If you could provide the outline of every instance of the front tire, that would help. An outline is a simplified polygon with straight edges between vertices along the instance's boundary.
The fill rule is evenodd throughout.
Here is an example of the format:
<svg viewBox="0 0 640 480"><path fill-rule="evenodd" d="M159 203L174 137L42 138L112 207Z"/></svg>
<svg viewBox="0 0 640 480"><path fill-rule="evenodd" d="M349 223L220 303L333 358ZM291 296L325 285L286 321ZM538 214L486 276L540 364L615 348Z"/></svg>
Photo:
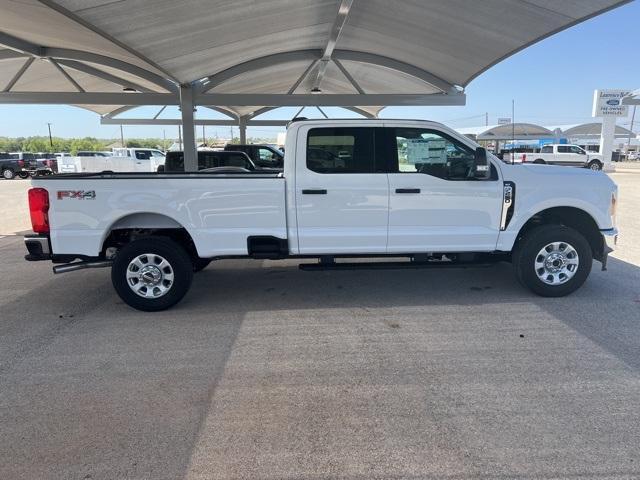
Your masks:
<svg viewBox="0 0 640 480"><path fill-rule="evenodd" d="M571 228L559 225L542 225L531 230L520 240L513 253L512 260L516 275L521 284L540 296L549 297L558 297L565 296L575 291L585 282L592 268L593 254L590 244L583 235Z"/></svg>
<svg viewBox="0 0 640 480"><path fill-rule="evenodd" d="M546 162L542 159L537 159L532 163L537 164L546 164Z"/></svg>
<svg viewBox="0 0 640 480"><path fill-rule="evenodd" d="M595 171L598 171L602 169L602 164L601 162L597 160L593 160L588 164L588 168Z"/></svg>
<svg viewBox="0 0 640 480"><path fill-rule="evenodd" d="M164 237L152 236L129 243L118 252L113 264L111 274L113 286L122 300L130 306L140 311L158 311L168 309L180 301L190 288L193 276L193 267L190 257L182 247L172 240Z"/></svg>
<svg viewBox="0 0 640 480"><path fill-rule="evenodd" d="M4 169L2 172L2 177L7 180L10 180L14 178L15 176L13 170L9 169Z"/></svg>
<svg viewBox="0 0 640 480"><path fill-rule="evenodd" d="M30 174L28 172L22 171L17 174L17 176L21 179L26 179L28 178Z"/></svg>

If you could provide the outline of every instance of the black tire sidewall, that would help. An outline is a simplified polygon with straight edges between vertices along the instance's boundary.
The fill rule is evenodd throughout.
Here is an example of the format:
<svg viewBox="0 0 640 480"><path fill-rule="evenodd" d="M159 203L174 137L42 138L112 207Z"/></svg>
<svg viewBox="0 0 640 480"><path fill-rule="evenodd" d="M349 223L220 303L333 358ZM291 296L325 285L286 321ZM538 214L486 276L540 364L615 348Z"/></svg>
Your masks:
<svg viewBox="0 0 640 480"><path fill-rule="evenodd" d="M592 170L601 170L602 168L602 164L601 162L597 160L593 160L588 164L588 168ZM597 169L593 169L592 167L593 165L597 165L598 167Z"/></svg>
<svg viewBox="0 0 640 480"><path fill-rule="evenodd" d="M591 246L584 236L574 229L559 225L544 225L530 230L520 242L514 253L513 262L517 277L521 284L539 295L547 297L559 297L567 295L575 291L585 282L591 271L593 258ZM535 259L540 250L549 243L558 241L567 243L574 247L578 254L579 260L578 270L568 282L556 286L548 285L538 278L534 268Z"/></svg>
<svg viewBox="0 0 640 480"><path fill-rule="evenodd" d="M182 247L173 240L163 237L147 237L130 243L123 247L118 253L114 261L111 272L112 282L114 288L122 300L133 308L144 311L158 311L167 309L179 302L185 295L189 289L193 278L193 268L191 259ZM154 253L163 257L170 263L174 273L174 282L170 290L164 296L154 299L148 299L138 296L129 286L126 279L126 272L129 264L132 259L144 253Z"/></svg>

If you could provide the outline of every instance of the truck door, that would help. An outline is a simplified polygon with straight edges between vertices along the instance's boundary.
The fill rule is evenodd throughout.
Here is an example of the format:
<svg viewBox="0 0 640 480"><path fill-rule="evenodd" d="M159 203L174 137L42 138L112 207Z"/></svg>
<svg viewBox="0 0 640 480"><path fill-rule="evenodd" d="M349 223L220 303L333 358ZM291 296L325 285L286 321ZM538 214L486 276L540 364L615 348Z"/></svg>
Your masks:
<svg viewBox="0 0 640 480"><path fill-rule="evenodd" d="M574 151L571 145L557 145L557 153L554 157L554 163L565 165L579 165L584 164L585 158L576 152L578 151Z"/></svg>
<svg viewBox="0 0 640 480"><path fill-rule="evenodd" d="M478 180L473 177L474 150L456 139L436 130L417 128L389 128L388 149L391 161L389 177L390 195L388 253L489 251L494 250L498 239L500 222L502 185L496 168L491 180Z"/></svg>
<svg viewBox="0 0 640 480"><path fill-rule="evenodd" d="M374 150L375 132L383 129L372 127L317 127L309 126L300 128L296 153L296 173L295 186L298 245L300 254L386 253L389 189L384 159L379 164Z"/></svg>
<svg viewBox="0 0 640 480"><path fill-rule="evenodd" d="M135 157L134 162L134 172L148 172L152 171L151 168L151 150L135 150L134 153Z"/></svg>

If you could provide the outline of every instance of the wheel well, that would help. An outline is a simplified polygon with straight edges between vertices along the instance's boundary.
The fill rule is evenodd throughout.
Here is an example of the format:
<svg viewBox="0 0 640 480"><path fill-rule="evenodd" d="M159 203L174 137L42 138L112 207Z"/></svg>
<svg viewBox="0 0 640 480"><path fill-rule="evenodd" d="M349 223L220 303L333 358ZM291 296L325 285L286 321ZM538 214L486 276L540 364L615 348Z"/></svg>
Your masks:
<svg viewBox="0 0 640 480"><path fill-rule="evenodd" d="M183 227L169 228L158 228L149 227L145 228L112 228L102 245L101 256L107 258L112 257L115 252L112 249L118 250L127 244L133 241L150 236L161 236L169 238L179 243L192 258L198 258L197 250L193 239L187 230Z"/></svg>
<svg viewBox="0 0 640 480"><path fill-rule="evenodd" d="M572 228L580 233L586 238L590 245L595 259L601 261L604 253L604 245L602 235L595 220L586 211L573 207L554 207L542 211L531 217L521 228L516 240L516 244L525 236L528 231L537 226L550 224L563 225Z"/></svg>

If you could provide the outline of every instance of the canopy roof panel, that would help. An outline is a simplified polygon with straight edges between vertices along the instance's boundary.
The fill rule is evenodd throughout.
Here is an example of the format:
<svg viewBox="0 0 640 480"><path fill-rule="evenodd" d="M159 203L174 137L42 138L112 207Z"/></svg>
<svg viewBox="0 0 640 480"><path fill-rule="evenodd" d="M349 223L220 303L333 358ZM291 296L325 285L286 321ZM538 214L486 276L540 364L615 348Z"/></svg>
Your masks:
<svg viewBox="0 0 640 480"><path fill-rule="evenodd" d="M550 128L561 130L563 136L572 137L579 137L583 138L590 137L600 137L602 130L602 122L592 122L588 123L556 126ZM635 133L628 129L620 125L616 125L615 130L615 137L626 137L630 135L635 136Z"/></svg>
<svg viewBox="0 0 640 480"><path fill-rule="evenodd" d="M516 139L520 140L529 139L551 137L554 135L553 131L538 125L526 123L517 123L513 124L508 124L488 126L472 127L456 129L458 132L465 135L472 136L478 140L505 140Z"/></svg>
<svg viewBox="0 0 640 480"><path fill-rule="evenodd" d="M380 105L381 95L392 102L396 95L411 94L423 104L433 98L460 97L460 89L497 62L542 39L621 4L627 0L570 0L559 2L548 0L395 0L274 0L257 2L249 0L183 0L0 0L0 89L4 94L15 92L69 92L75 103L93 109L97 98L90 93L131 91L177 95L179 83L194 85L196 104L200 93L219 94L209 98L222 99L221 94L266 94L305 95L311 93L361 95L364 105ZM242 107L225 104L236 116L247 115L261 108L246 97ZM28 59L37 58L22 71ZM351 98L350 106L361 105ZM105 106L94 110L104 113ZM368 110L377 113L379 106Z"/></svg>

